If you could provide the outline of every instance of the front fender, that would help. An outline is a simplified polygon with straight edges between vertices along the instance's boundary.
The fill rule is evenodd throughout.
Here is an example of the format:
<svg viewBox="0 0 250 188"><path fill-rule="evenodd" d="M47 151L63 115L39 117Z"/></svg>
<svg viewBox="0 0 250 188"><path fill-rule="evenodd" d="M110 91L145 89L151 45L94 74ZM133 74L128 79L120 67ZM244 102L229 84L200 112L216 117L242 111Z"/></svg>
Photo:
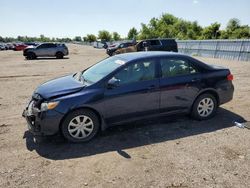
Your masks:
<svg viewBox="0 0 250 188"><path fill-rule="evenodd" d="M92 89L94 90L83 91L72 94L58 98L56 99L60 101L60 102L56 109L59 112L64 114L64 117L71 112L75 110L82 109L89 109L95 112L99 117L101 125L102 130L105 130L107 126L106 125L105 119L103 115L104 109L105 111L103 104L103 91L99 89Z"/></svg>

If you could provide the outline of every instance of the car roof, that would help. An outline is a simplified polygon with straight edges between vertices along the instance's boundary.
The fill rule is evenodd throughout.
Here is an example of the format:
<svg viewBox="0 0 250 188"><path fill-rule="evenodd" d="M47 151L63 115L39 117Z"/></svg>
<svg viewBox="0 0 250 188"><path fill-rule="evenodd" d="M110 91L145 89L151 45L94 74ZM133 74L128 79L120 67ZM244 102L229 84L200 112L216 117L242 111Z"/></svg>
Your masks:
<svg viewBox="0 0 250 188"><path fill-rule="evenodd" d="M165 56L165 57L169 56L174 57L172 56L177 57L187 57L189 56L180 53L172 52L155 51L150 51L146 52L135 52L127 53L116 55L116 57L126 60L127 62L129 61L142 59L147 58L152 58Z"/></svg>

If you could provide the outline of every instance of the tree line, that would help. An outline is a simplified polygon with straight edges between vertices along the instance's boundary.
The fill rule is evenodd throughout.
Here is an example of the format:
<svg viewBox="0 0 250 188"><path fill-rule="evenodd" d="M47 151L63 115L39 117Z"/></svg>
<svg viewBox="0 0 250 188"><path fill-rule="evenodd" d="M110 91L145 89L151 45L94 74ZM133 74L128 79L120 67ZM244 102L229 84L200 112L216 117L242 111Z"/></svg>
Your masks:
<svg viewBox="0 0 250 188"><path fill-rule="evenodd" d="M241 25L240 20L236 18L233 18L229 20L225 29L221 29L221 24L217 22L213 23L207 27L203 27L199 25L197 21L192 22L181 19L170 14L163 14L158 18L153 18L146 24L142 23L139 31L133 27L129 30L127 36L123 39L118 32L110 32L106 30L102 30L98 32L98 35L88 34L85 37L77 36L72 39L70 38L50 38L40 34L40 37L35 37L19 36L16 38L6 37L4 38L0 36L0 42L14 42L12 41L29 42L33 41L42 42L70 42L74 41L79 42L93 42L98 40L105 41L117 41L127 39L138 39L163 38L175 38L181 40L187 40L189 39L194 40L217 39L250 39L250 27L247 25Z"/></svg>

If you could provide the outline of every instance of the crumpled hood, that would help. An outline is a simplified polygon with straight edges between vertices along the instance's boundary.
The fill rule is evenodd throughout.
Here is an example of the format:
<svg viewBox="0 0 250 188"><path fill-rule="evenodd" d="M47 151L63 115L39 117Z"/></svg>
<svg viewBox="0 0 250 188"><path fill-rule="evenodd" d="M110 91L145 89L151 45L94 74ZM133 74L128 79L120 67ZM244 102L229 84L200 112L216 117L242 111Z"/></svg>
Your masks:
<svg viewBox="0 0 250 188"><path fill-rule="evenodd" d="M81 90L84 86L81 82L78 81L73 78L73 75L70 75L66 76L54 79L44 83L39 86L35 91L35 93L40 94L43 98L48 99L54 97L76 92Z"/></svg>

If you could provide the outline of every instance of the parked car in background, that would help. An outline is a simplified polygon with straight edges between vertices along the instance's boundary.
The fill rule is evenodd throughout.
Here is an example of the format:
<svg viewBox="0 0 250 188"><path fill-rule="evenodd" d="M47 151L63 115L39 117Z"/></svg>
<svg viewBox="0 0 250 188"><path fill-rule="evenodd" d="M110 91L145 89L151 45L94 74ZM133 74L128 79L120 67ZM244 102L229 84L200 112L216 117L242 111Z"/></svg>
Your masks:
<svg viewBox="0 0 250 188"><path fill-rule="evenodd" d="M63 57L68 55L69 53L67 46L65 44L57 43L44 43L37 46L32 46L27 48L23 51L23 55L29 60L34 59L38 57L55 57L59 59L62 59Z"/></svg>
<svg viewBox="0 0 250 188"><path fill-rule="evenodd" d="M105 59L98 63L83 71L49 81L39 86L32 95L32 99L23 113L27 121L29 129L34 135L51 135L61 132L66 139L73 142L84 142L89 140L95 136L99 130L104 130L110 126L145 118L147 117L167 115L179 113L186 113L198 120L205 120L214 116L218 107L222 104L230 101L233 97L234 87L232 83L233 77L229 69L206 64L189 56L183 55L177 53L159 52L139 52L118 55Z"/></svg>
<svg viewBox="0 0 250 188"><path fill-rule="evenodd" d="M114 46L121 44L119 43L116 43L108 45L107 49L108 48L111 48L116 47Z"/></svg>
<svg viewBox="0 0 250 188"><path fill-rule="evenodd" d="M22 51L29 46L22 43L17 43L16 45L15 43L13 50L16 51Z"/></svg>
<svg viewBox="0 0 250 188"><path fill-rule="evenodd" d="M175 40L176 39L151 39L147 40L143 40L139 42L136 46L136 50L139 51L167 51L178 52L178 48L177 43Z"/></svg>
<svg viewBox="0 0 250 188"><path fill-rule="evenodd" d="M113 53L112 55L131 52L148 51L167 51L178 52L178 47L176 42L175 39L146 39L148 40L143 40L133 45L126 46L120 46L112 51Z"/></svg>
<svg viewBox="0 0 250 188"><path fill-rule="evenodd" d="M3 44L5 48L5 50L8 50L9 49L7 43L3 43Z"/></svg>
<svg viewBox="0 0 250 188"><path fill-rule="evenodd" d="M39 44L40 43L32 42L25 42L24 44L28 46L38 46Z"/></svg>
<svg viewBox="0 0 250 188"><path fill-rule="evenodd" d="M13 50L14 49L14 45L11 43L7 43L6 45L8 49L9 50Z"/></svg>
<svg viewBox="0 0 250 188"><path fill-rule="evenodd" d="M106 42L104 41L96 41L93 43L93 47L96 48L102 48L106 49L108 46Z"/></svg>
<svg viewBox="0 0 250 188"><path fill-rule="evenodd" d="M5 46L3 45L5 44L0 44L0 49L1 51L6 50Z"/></svg>
<svg viewBox="0 0 250 188"><path fill-rule="evenodd" d="M114 46L110 46L106 49L106 53L110 56L117 54L119 54L120 49L128 48L129 47L135 45L131 42L121 42L123 43L119 43L112 45Z"/></svg>

